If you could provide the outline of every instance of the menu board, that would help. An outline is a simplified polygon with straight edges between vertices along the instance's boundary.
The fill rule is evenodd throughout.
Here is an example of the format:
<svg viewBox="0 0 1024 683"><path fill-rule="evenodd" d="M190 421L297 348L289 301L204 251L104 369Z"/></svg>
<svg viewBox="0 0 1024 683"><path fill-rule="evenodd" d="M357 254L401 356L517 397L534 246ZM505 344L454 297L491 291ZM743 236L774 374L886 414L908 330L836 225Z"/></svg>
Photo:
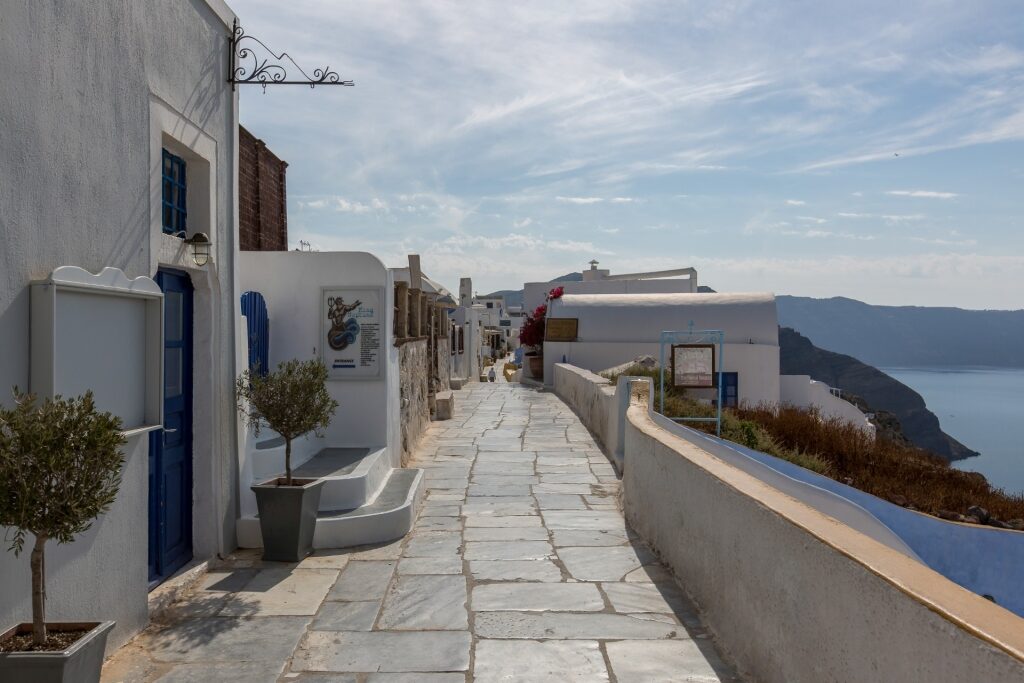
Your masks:
<svg viewBox="0 0 1024 683"><path fill-rule="evenodd" d="M353 379L368 379L380 377L383 348L383 310L381 289L373 288L323 288L321 298L322 334L320 346L322 357L327 368L329 378L334 380Z"/></svg>
<svg viewBox="0 0 1024 683"><path fill-rule="evenodd" d="M672 375L674 387L691 388L703 388L716 386L715 361L715 348L713 344L684 344L672 346Z"/></svg>

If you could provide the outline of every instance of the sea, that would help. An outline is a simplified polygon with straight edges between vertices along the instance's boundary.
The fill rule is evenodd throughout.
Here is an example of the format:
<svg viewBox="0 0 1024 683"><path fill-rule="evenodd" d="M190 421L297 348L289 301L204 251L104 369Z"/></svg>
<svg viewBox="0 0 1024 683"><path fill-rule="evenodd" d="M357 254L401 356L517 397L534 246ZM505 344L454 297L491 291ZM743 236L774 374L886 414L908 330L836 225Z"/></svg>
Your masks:
<svg viewBox="0 0 1024 683"><path fill-rule="evenodd" d="M953 467L982 473L992 485L1011 493L1024 493L1024 369L984 368L881 368L884 372L918 392L924 399L929 409L938 416L942 430L981 455L954 462Z"/></svg>

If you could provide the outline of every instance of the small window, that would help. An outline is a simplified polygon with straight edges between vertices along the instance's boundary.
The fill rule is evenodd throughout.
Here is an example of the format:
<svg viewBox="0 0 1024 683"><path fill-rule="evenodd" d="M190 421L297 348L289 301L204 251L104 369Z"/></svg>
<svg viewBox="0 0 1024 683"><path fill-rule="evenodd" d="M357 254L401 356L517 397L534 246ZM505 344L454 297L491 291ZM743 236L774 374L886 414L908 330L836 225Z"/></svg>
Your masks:
<svg viewBox="0 0 1024 683"><path fill-rule="evenodd" d="M175 236L184 237L187 230L187 208L186 163L182 158L170 153L166 148L162 150L162 229L164 233Z"/></svg>
<svg viewBox="0 0 1024 683"><path fill-rule="evenodd" d="M493 302L486 302L486 308L491 309L493 308Z"/></svg>

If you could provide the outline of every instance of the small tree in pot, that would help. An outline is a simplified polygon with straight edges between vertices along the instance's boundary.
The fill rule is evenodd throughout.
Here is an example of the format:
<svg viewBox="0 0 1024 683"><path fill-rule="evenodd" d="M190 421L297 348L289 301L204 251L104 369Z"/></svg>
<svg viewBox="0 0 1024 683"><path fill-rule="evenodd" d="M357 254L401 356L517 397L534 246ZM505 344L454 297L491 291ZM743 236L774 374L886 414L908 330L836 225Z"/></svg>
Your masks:
<svg viewBox="0 0 1024 683"><path fill-rule="evenodd" d="M13 628L0 636L0 645L7 654L0 657L0 680L18 680L18 675L27 675L26 680L44 680L43 668L52 672L66 665L70 657L92 657L95 661L95 676L98 681L107 633L114 624L57 624L49 634L46 620L45 545L51 539L63 545L91 527L94 520L113 505L120 485L123 457L120 448L125 441L119 417L96 410L92 392L76 398L49 397L39 405L35 397L14 389L15 406L9 410L0 406L0 526L12 528L10 550L19 556L30 533L34 538L30 561L32 580L32 617L31 640L28 644L24 626ZM40 651L31 662L25 650ZM71 646L74 641L88 639L94 642ZM26 665L35 673L23 674Z"/></svg>
<svg viewBox="0 0 1024 683"><path fill-rule="evenodd" d="M264 423L285 440L285 476L251 487L257 497L265 560L299 561L311 551L322 480L293 480L291 462L293 440L311 432L320 435L322 429L328 425L338 405L330 396L326 386L327 368L319 359L304 361L294 359L279 364L277 370L264 374L247 370L236 381L236 395L239 408L258 437Z"/></svg>

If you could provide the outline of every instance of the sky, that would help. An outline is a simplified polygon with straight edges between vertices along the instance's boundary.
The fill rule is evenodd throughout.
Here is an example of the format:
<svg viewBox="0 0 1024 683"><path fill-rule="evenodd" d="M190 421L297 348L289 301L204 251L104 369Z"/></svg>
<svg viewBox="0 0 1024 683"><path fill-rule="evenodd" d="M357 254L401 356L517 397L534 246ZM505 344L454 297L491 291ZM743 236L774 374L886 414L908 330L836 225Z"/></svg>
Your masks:
<svg viewBox="0 0 1024 683"><path fill-rule="evenodd" d="M479 294L582 270L592 258L615 273L693 266L702 282L720 291L762 291L818 297L847 296L871 303L1001 309L1024 309L1024 3L1014 0L887 2L687 0L463 1L230 0L245 30L307 68L328 65L356 87L242 86L240 122L287 162L289 242L307 241L320 250L370 250L390 266L405 266L407 253L420 253L424 272L455 291L460 277L471 276Z"/></svg>

